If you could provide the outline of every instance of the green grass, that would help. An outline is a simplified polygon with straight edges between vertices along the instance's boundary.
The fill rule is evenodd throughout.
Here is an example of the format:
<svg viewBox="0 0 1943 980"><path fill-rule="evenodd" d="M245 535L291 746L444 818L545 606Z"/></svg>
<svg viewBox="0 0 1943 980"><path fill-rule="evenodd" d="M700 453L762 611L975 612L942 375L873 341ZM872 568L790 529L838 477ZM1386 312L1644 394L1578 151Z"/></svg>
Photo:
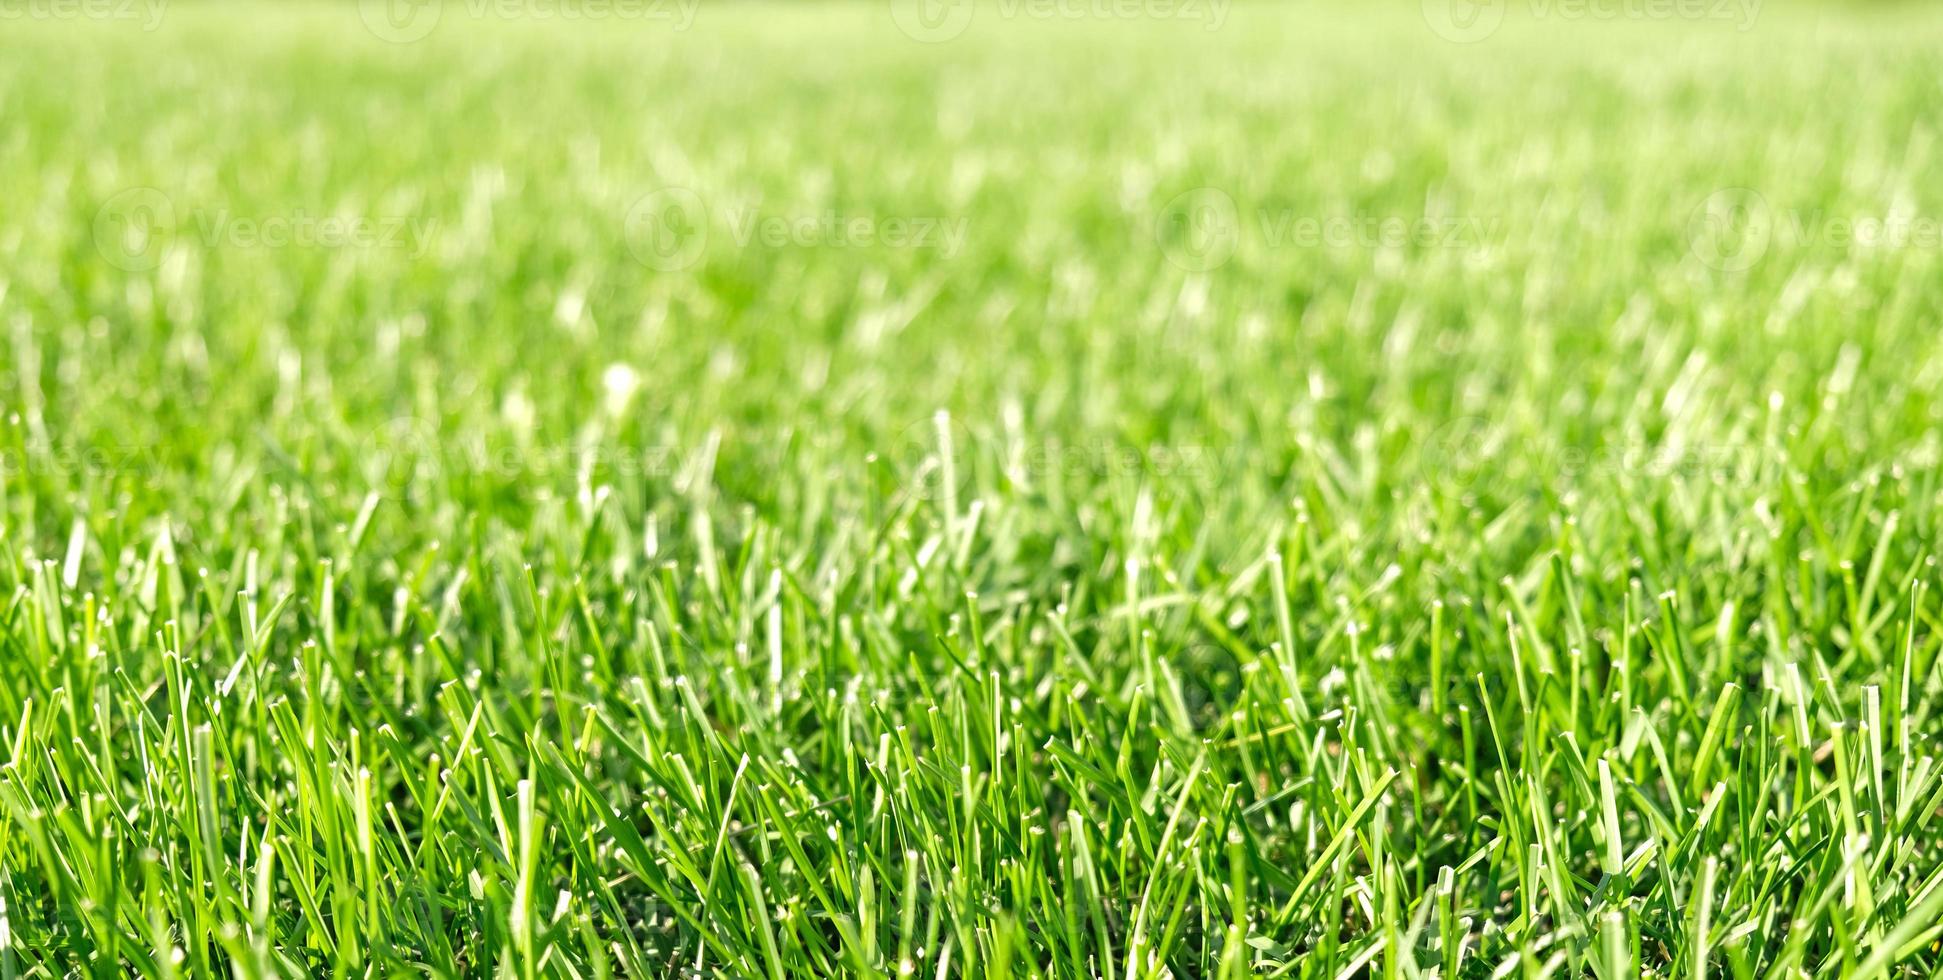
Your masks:
<svg viewBox="0 0 1943 980"><path fill-rule="evenodd" d="M175 3L154 23L64 15L0 21L0 976L1019 977L1933 977L1943 970L1943 600L1933 586L1943 513L1943 157L1936 123L1943 16L1918 6L1765 4L1753 20L1581 16L1532 0L1466 45L1444 39L1417 5L1223 3L1218 24L1144 7L985 5L960 34L920 44L885 4L715 3L588 21L480 14L454 0L422 40L387 42L347 3Z"/></svg>

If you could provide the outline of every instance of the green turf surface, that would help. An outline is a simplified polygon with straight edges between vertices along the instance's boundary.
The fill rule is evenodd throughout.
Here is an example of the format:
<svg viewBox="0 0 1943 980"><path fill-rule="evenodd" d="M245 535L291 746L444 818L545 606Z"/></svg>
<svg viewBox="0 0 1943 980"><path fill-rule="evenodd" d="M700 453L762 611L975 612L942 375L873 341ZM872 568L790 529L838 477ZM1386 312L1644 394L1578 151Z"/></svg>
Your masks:
<svg viewBox="0 0 1943 980"><path fill-rule="evenodd" d="M1012 977L1932 977L1943 968L1943 599L1937 595L1943 360L1942 15L1917 6L1523 1L1496 6L996 1L974 8L845 3L88 4L17 0L0 24L0 976Z"/></svg>

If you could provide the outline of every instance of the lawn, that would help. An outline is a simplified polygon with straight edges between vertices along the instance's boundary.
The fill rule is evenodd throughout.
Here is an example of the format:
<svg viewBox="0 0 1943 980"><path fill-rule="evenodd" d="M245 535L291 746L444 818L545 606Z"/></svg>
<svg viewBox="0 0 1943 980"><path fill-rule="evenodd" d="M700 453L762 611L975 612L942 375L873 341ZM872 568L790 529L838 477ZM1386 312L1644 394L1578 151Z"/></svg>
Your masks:
<svg viewBox="0 0 1943 980"><path fill-rule="evenodd" d="M749 978L1932 977L1943 971L1943 597L1943 145L1943 12L1911 4L1753 0L1327 0L828 0L0 0L0 976Z"/></svg>

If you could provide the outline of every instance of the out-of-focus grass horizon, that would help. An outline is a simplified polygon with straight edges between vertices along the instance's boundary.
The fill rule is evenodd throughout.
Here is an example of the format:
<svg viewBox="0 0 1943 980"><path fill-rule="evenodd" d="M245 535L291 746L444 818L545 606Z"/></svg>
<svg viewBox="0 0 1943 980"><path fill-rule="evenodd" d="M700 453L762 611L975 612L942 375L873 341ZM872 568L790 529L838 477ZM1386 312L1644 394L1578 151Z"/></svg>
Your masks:
<svg viewBox="0 0 1943 980"><path fill-rule="evenodd" d="M172 0L152 23L117 1L111 18L23 19L8 31L8 231L12 304L58 316L177 304L262 342L262 323L293 333L379 307L435 345L518 360L516 349L478 350L472 338L521 336L540 320L569 336L650 336L675 315L714 319L725 340L781 328L831 336L849 320L953 345L1061 344L1013 314L1015 298L980 294L998 268L1048 288L1131 278L1148 289L1200 273L1222 286L1214 303L1238 325L1292 296L1344 309L1406 270L1434 306L1440 281L1539 289L1585 262L1608 273L1554 300L1559 318L1611 319L1642 290L1752 289L1784 280L1802 255L1934 249L1939 202L1895 152L1928 152L1919 111L1929 92L1896 87L1943 23L1931 13L1764 1L1743 21L1715 2L1501 3L1453 10L1474 32L1452 42L1440 6L1229 3L737 4L436 2L211 4ZM1149 347L1160 364L1221 348L1180 330L1155 328ZM1828 167L1837 148L1888 183L1863 190ZM790 288L811 270L847 269L806 294ZM613 352L577 364L569 343L558 367L597 374ZM788 126L750 125L756 109L785 114ZM936 392L917 390L907 416L922 417ZM147 273L139 292L106 271ZM307 296L302 282L342 286Z"/></svg>

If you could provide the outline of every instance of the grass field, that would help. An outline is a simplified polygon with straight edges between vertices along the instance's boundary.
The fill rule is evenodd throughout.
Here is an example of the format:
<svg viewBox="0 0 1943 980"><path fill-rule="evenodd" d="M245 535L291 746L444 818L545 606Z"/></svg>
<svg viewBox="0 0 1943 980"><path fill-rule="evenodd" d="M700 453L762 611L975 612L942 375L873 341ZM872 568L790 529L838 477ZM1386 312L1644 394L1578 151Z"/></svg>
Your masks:
<svg viewBox="0 0 1943 980"><path fill-rule="evenodd" d="M1943 970L1943 598L1933 586L1943 521L1942 11L1886 4L1502 0L1497 5L991 0L981 6L625 0L402 3L13 0L0 16L0 977L908 977L1933 977Z"/></svg>

